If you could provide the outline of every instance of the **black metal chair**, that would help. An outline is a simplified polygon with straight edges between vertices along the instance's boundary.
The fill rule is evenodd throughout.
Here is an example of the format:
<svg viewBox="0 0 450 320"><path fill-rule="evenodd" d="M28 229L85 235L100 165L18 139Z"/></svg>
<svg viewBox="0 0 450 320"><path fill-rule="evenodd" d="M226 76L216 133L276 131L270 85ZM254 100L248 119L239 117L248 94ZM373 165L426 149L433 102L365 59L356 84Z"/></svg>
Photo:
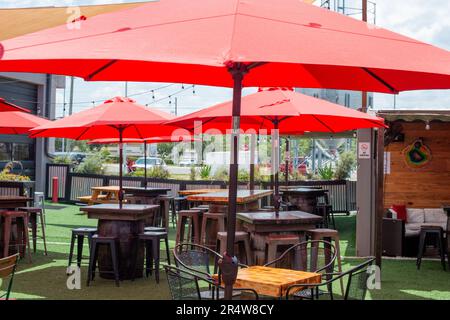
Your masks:
<svg viewBox="0 0 450 320"><path fill-rule="evenodd" d="M6 292L2 295L0 295L0 299L10 300L9 299L12 288L12 286L18 260L20 255L16 254L11 256L0 259L0 279L4 279L2 280L9 278L9 282L6 288Z"/></svg>
<svg viewBox="0 0 450 320"><path fill-rule="evenodd" d="M213 272L216 273L217 271L218 261L223 257L218 253L205 246L189 243L180 243L174 248L173 253L175 261L176 266L181 269L184 269L199 276L204 277L211 278L212 273L211 270L211 263L213 266Z"/></svg>
<svg viewBox="0 0 450 320"><path fill-rule="evenodd" d="M334 271L336 256L336 250L334 245L328 241L320 240L311 240L296 244L285 251L279 258L265 264L266 267L275 267L322 274L322 278L327 281L331 279ZM304 299L313 299L309 290L301 290L295 293L295 295ZM326 291L318 290L316 294L319 295L325 294Z"/></svg>
<svg viewBox="0 0 450 320"><path fill-rule="evenodd" d="M334 245L328 241L320 240L312 240L299 243L289 248L278 258L265 264L266 267L270 267L289 268L293 270L320 273L333 273L334 267L334 263L336 259L336 250Z"/></svg>
<svg viewBox="0 0 450 320"><path fill-rule="evenodd" d="M173 253L176 267L187 272L195 275L200 279L209 284L213 282L214 286L208 286L208 290L201 290L202 299L213 299L214 294L218 295L219 299L223 298L225 292L218 290L221 282L220 270L218 266L218 262L223 256L218 253L205 246L189 243L181 243L174 248ZM248 267L243 264L239 264L240 267ZM239 291L235 291L235 294L239 294ZM214 293L214 289L216 289L217 293ZM218 275L215 279L214 275Z"/></svg>
<svg viewBox="0 0 450 320"><path fill-rule="evenodd" d="M223 292L225 288L219 284L215 279L206 279L186 270L166 265L165 268L170 293L173 300L222 300L224 296ZM249 300L252 295L254 299L258 301L259 297L256 291L252 289L246 289L241 288L237 289L233 289L233 297L241 297L243 293L249 294Z"/></svg>
<svg viewBox="0 0 450 320"><path fill-rule="evenodd" d="M333 293L332 288L334 283L345 277L348 277L345 293L342 300L364 300L366 296L368 288L368 280L370 276L369 269L372 265L375 259L376 258L369 258L368 260L357 266L341 274L334 274L333 278L321 283L313 284L299 284L290 286L286 292L286 299L294 298L300 299L304 298L304 294L308 291L308 299L317 300L324 296L328 295L331 300L335 300L335 296ZM321 290L320 288L326 288L326 292L325 289Z"/></svg>

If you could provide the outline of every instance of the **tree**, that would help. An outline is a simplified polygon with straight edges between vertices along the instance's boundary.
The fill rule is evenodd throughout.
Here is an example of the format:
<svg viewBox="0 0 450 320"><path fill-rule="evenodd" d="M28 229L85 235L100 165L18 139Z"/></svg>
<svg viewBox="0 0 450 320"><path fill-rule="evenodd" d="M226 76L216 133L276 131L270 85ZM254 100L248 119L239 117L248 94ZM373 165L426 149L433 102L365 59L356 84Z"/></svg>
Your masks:
<svg viewBox="0 0 450 320"><path fill-rule="evenodd" d="M159 156L165 161L167 161L171 157L174 146L174 144L170 143L161 143L157 145L157 151Z"/></svg>

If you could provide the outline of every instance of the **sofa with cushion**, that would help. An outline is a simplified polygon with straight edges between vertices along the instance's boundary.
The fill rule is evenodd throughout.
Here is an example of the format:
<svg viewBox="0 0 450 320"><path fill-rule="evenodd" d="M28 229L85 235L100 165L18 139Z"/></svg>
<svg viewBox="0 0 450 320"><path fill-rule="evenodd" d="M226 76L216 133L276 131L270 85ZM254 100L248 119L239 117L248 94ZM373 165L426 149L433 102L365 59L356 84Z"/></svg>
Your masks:
<svg viewBox="0 0 450 320"><path fill-rule="evenodd" d="M443 230L447 230L447 224L448 218L446 213L443 209L437 208L429 208L421 209L407 208L407 217L405 223L405 237L419 236L420 234L421 227L429 225L435 226L439 226L443 228Z"/></svg>
<svg viewBox="0 0 450 320"><path fill-rule="evenodd" d="M421 227L429 225L434 226L439 226L443 228L450 250L450 241L448 241L450 228L450 211L448 214L443 208L426 208L422 209L412 208L407 208L399 206L393 206L388 212L383 222L383 251L385 255L392 256L397 256L401 255L408 256L415 256L418 244L418 240L421 231Z"/></svg>

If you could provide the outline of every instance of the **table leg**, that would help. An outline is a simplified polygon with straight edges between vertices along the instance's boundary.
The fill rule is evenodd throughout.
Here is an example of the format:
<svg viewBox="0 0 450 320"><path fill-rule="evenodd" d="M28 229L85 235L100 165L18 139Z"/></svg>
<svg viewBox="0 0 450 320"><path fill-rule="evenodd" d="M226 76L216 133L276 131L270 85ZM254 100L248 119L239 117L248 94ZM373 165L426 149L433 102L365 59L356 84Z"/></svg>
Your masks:
<svg viewBox="0 0 450 320"><path fill-rule="evenodd" d="M32 234L33 252L36 253L37 232L37 214L34 212L30 212L29 215L30 222L31 224Z"/></svg>

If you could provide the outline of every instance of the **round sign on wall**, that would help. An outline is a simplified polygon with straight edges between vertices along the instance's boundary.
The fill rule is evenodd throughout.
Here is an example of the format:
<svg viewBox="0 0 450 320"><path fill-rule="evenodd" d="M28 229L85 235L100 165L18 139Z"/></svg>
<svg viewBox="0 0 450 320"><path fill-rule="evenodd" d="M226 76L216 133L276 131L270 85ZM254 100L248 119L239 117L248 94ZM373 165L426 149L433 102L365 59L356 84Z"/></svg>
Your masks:
<svg viewBox="0 0 450 320"><path fill-rule="evenodd" d="M425 167L431 161L432 157L431 150L425 145L421 139L418 139L410 145L405 148L403 152L406 164L411 168L415 169L419 169Z"/></svg>

